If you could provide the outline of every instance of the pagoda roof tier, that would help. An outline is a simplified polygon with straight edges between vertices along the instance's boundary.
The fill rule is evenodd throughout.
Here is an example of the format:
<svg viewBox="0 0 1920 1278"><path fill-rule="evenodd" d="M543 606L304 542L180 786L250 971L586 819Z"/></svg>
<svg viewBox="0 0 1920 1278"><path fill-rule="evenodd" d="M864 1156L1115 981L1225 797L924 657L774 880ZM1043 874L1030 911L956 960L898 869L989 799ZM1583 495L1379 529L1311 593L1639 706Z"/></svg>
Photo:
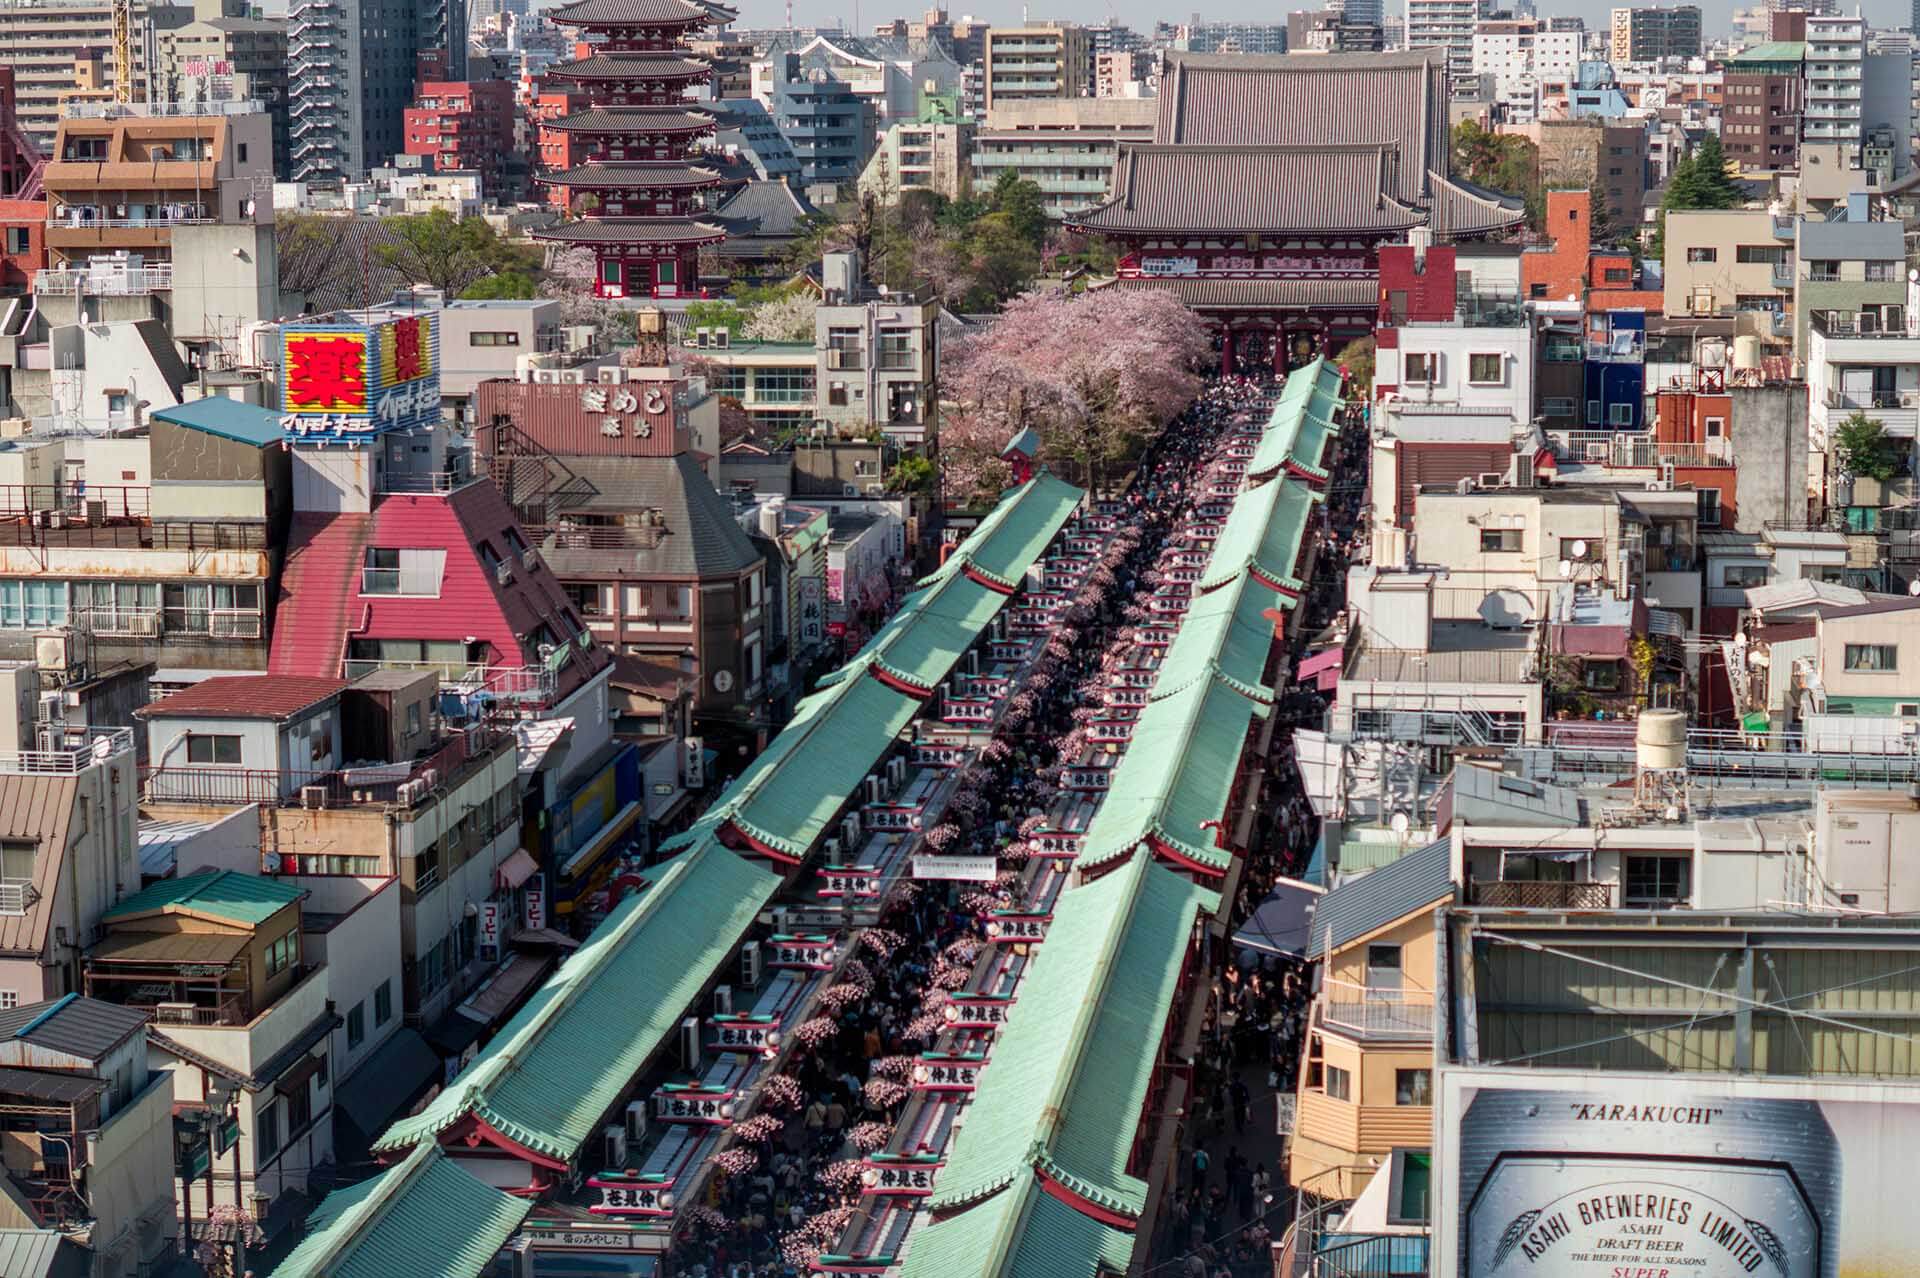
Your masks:
<svg viewBox="0 0 1920 1278"><path fill-rule="evenodd" d="M630 163L588 163L558 172L536 176L536 181L554 186L613 189L694 189L716 185L722 181L721 175L714 170L686 165Z"/></svg>
<svg viewBox="0 0 1920 1278"><path fill-rule="evenodd" d="M632 136L705 133L715 129L714 117L703 112L672 107L611 106L592 108L543 122L541 127L564 132Z"/></svg>
<svg viewBox="0 0 1920 1278"><path fill-rule="evenodd" d="M1157 289L1174 293L1183 303L1194 310L1212 311L1229 310L1268 311L1278 309L1341 308L1372 310L1378 305L1378 282L1373 279L1264 278L1258 279L1220 279L1161 277L1125 277L1096 288Z"/></svg>
<svg viewBox="0 0 1920 1278"><path fill-rule="evenodd" d="M550 20L562 25L597 27L697 26L730 21L735 14L716 5L695 3L690 0L579 0L547 11Z"/></svg>
<svg viewBox="0 0 1920 1278"><path fill-rule="evenodd" d="M709 64L701 59L654 53L611 52L599 54L573 62L552 65L547 74L563 79L585 81L663 81L700 79L712 74Z"/></svg>
<svg viewBox="0 0 1920 1278"><path fill-rule="evenodd" d="M719 242L726 238L726 231L710 224L679 218L591 218L531 231L535 239L585 245L598 245L628 243L656 243L678 245L700 245Z"/></svg>
<svg viewBox="0 0 1920 1278"><path fill-rule="evenodd" d="M1091 231L1154 234L1397 233L1426 222L1425 212L1396 200L1398 155L1389 144L1365 145L1123 145L1119 151L1114 182L1115 199L1067 219Z"/></svg>

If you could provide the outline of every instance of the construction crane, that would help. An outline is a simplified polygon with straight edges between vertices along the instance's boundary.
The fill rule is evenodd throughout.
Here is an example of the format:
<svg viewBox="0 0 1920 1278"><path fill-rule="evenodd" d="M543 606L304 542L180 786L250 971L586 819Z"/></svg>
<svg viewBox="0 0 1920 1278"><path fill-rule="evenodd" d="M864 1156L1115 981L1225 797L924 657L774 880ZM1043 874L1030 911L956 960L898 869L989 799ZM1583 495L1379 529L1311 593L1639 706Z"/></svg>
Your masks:
<svg viewBox="0 0 1920 1278"><path fill-rule="evenodd" d="M134 102L133 51L133 0L112 0L112 25L114 64L113 81L113 96L116 103L125 105Z"/></svg>

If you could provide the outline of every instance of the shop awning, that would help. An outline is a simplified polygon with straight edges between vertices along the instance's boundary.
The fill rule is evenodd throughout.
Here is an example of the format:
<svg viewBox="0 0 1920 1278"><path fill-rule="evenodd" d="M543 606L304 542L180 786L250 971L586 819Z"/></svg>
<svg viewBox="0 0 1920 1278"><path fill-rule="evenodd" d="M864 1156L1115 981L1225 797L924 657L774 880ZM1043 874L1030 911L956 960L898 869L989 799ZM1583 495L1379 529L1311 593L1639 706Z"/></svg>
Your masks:
<svg viewBox="0 0 1920 1278"><path fill-rule="evenodd" d="M1297 680L1305 680L1327 670L1339 671L1344 650L1338 647L1329 647L1307 655L1300 662L1294 673Z"/></svg>
<svg viewBox="0 0 1920 1278"><path fill-rule="evenodd" d="M1301 959L1307 953L1313 907L1323 894L1322 890L1304 882L1284 879L1278 881L1272 893L1233 935L1233 944L1261 953Z"/></svg>
<svg viewBox="0 0 1920 1278"><path fill-rule="evenodd" d="M554 964L550 954L515 953L481 989L472 995L456 1009L459 1014L485 1025L491 1025L502 1019L520 1004L529 989L544 977Z"/></svg>
<svg viewBox="0 0 1920 1278"><path fill-rule="evenodd" d="M369 1135L379 1132L399 1109L443 1074L439 1057L417 1031L401 1026L338 1087L333 1099L359 1131Z"/></svg>
<svg viewBox="0 0 1920 1278"><path fill-rule="evenodd" d="M626 804L597 832L560 867L561 877L574 878L587 870L625 834L634 826L643 811L643 804L637 799Z"/></svg>
<svg viewBox="0 0 1920 1278"><path fill-rule="evenodd" d="M538 871L538 863L525 848L518 848L496 869L496 886L506 890L516 890Z"/></svg>

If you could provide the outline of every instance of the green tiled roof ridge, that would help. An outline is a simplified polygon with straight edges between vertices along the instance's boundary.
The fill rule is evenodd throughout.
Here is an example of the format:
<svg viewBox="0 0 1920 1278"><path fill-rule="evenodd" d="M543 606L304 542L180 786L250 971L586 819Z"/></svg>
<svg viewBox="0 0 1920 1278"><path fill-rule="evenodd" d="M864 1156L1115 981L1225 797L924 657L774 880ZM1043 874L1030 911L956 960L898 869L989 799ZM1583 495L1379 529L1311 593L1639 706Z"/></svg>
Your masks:
<svg viewBox="0 0 1920 1278"><path fill-rule="evenodd" d="M438 1146L430 1142L422 1142L388 1172L364 1182L366 1189L341 1215L326 1222L322 1232L335 1236L322 1246L310 1265L298 1272L325 1276L401 1201L405 1192L443 1156ZM361 1186L354 1186L340 1192L349 1192Z"/></svg>
<svg viewBox="0 0 1920 1278"><path fill-rule="evenodd" d="M640 892L635 906L613 922L614 931L598 945L593 937L550 979L567 978L558 996L545 1003L496 1050L490 1050L470 1066L471 1077L456 1078L444 1094L456 1099L437 1121L428 1117L442 1107L434 1103L414 1119L397 1121L374 1145L375 1150L392 1148L410 1138L416 1141L436 1134L472 1111L490 1115L487 1102L496 1086L532 1052L598 975L623 951L646 921L650 921L681 879L687 876L699 857L709 855L733 856L731 852L710 841L654 868L665 871ZM418 1124L419 1131L407 1131L409 1123Z"/></svg>
<svg viewBox="0 0 1920 1278"><path fill-rule="evenodd" d="M1219 682L1260 706L1272 706L1273 690L1248 683L1225 671L1216 658L1209 658L1204 667L1190 679L1163 692L1157 686L1150 692L1149 703L1182 695L1194 687Z"/></svg>

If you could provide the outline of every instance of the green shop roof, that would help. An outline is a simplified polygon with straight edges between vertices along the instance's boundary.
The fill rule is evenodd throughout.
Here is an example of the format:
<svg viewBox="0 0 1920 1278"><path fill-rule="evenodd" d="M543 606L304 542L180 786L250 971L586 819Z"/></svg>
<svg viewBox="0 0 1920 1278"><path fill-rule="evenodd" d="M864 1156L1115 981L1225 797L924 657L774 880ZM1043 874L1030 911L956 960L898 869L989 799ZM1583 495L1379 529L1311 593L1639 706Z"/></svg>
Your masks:
<svg viewBox="0 0 1920 1278"><path fill-rule="evenodd" d="M1101 1274L1126 1272L1134 1249L1135 1235L1097 1221L1047 1193L1029 1172L1019 1183L962 1212L921 1227L901 1267L902 1278L952 1278L955 1274L973 1278L1096 1278Z"/></svg>
<svg viewBox="0 0 1920 1278"><path fill-rule="evenodd" d="M1147 1186L1127 1168L1197 914L1217 907L1218 895L1155 863L1144 849L1117 871L1062 895L1055 908L1047 945L1040 950L981 1081L929 1206L937 1212L959 1209L1024 1186L1036 1170L1101 1209L1136 1219L1144 1208Z"/></svg>
<svg viewBox="0 0 1920 1278"><path fill-rule="evenodd" d="M569 1162L596 1133L598 1123L661 1044L666 1041L716 965L728 956L779 885L779 876L709 840L646 871L647 887L622 902L458 1077L421 1114L395 1122L376 1142L375 1151L391 1152L432 1138L471 1115L538 1155Z"/></svg>
<svg viewBox="0 0 1920 1278"><path fill-rule="evenodd" d="M828 686L859 675L873 665L917 688L931 690L945 678L1011 597L960 573L940 578L906 596L893 616L849 663L826 677L822 683Z"/></svg>
<svg viewBox="0 0 1920 1278"><path fill-rule="evenodd" d="M1085 492L1043 471L1024 484L1008 492L930 579L942 579L970 566L989 579L1009 588L1021 586L1026 573L1079 506Z"/></svg>
<svg viewBox="0 0 1920 1278"><path fill-rule="evenodd" d="M1084 871L1108 865L1131 854L1143 841L1154 840L1169 854L1216 873L1225 871L1231 855L1217 844L1211 823L1223 821L1252 719L1265 717L1269 708L1250 701L1241 689L1220 680L1198 681L1166 698L1152 702L1142 711L1105 797L1085 833L1075 867Z"/></svg>
<svg viewBox="0 0 1920 1278"><path fill-rule="evenodd" d="M1314 477L1324 478L1323 458L1339 403L1343 375L1322 356L1290 373L1248 468L1248 475L1256 478L1277 472L1290 461Z"/></svg>
<svg viewBox="0 0 1920 1278"><path fill-rule="evenodd" d="M534 1204L488 1187L444 1155L436 1145L424 1144L379 1176L329 1194L309 1216L307 1236L270 1274L275 1278L474 1278L486 1272L503 1244L521 1225Z"/></svg>
<svg viewBox="0 0 1920 1278"><path fill-rule="evenodd" d="M260 448L281 443L284 437L279 414L271 410L218 395L210 395L175 406L151 410L152 420L165 422Z"/></svg>
<svg viewBox="0 0 1920 1278"><path fill-rule="evenodd" d="M697 845L729 822L782 855L803 857L864 778L922 706L922 702L871 677L854 677L841 680L801 700L790 723L690 830L663 845L668 850Z"/></svg>
<svg viewBox="0 0 1920 1278"><path fill-rule="evenodd" d="M1283 605L1290 608L1305 585L1294 575L1314 505L1323 498L1314 488L1288 475L1271 481L1240 494L1215 545L1205 574L1197 585L1200 591L1211 591L1250 571L1277 590L1292 593Z"/></svg>
<svg viewBox="0 0 1920 1278"><path fill-rule="evenodd" d="M1181 693L1203 681L1223 680L1249 699L1264 704L1272 700L1265 672L1277 629L1274 618L1268 615L1273 605L1286 601L1245 575L1193 600L1161 663L1150 700L1159 701Z"/></svg>
<svg viewBox="0 0 1920 1278"><path fill-rule="evenodd" d="M101 916L103 922L111 922L148 914L180 914L204 917L253 927L305 896L307 890L279 880L227 870L216 870L161 881L125 899Z"/></svg>

